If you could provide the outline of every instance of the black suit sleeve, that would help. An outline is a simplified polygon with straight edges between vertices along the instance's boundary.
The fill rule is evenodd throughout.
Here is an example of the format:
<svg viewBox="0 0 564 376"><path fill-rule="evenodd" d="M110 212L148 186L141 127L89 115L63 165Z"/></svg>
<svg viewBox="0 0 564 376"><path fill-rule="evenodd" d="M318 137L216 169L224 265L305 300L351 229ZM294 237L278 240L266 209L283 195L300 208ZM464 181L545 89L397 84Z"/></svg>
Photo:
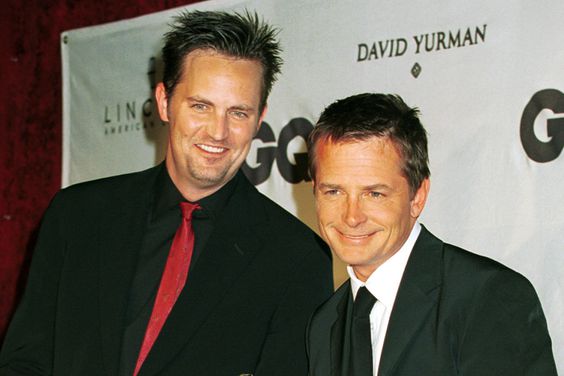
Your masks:
<svg viewBox="0 0 564 376"><path fill-rule="evenodd" d="M306 254L294 271L287 289L270 323L268 336L265 340L255 376L285 376L289 375L296 376L307 375L307 366L305 336L307 322L314 309L331 295L333 291L333 280L330 256L322 253L317 249Z"/></svg>
<svg viewBox="0 0 564 376"><path fill-rule="evenodd" d="M477 303L472 307L467 320L467 324L462 334L459 356L459 375L526 376L548 376L557 375L545 318L538 298L531 284L524 277L510 270L502 270L489 278L478 295Z"/></svg>
<svg viewBox="0 0 564 376"><path fill-rule="evenodd" d="M60 219L61 205L60 194L52 201L43 219L33 257L26 289L23 297L9 327L0 355L0 375L52 375L53 348L55 325L55 314L57 299L57 288L64 255L64 243Z"/></svg>

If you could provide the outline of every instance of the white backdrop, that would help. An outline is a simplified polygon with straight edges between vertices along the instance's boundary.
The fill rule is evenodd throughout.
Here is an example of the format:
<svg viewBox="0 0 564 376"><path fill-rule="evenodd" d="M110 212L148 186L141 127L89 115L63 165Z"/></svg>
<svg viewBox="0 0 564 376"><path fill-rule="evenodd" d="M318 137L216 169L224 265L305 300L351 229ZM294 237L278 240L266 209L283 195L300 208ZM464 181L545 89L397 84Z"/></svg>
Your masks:
<svg viewBox="0 0 564 376"><path fill-rule="evenodd" d="M421 221L441 239L495 259L526 275L535 285L547 316L559 372L564 374L564 284L561 279L564 269L564 75L564 4L561 0L500 2L485 0L442 0L433 2L353 0L347 1L243 0L202 2L187 8L257 10L267 21L280 27L285 63L280 81L275 86L270 98L268 115L248 158L246 170L261 190L316 230L311 186L305 173L305 144L303 138L324 107L338 98L361 92L399 93L408 104L419 107L429 135L432 182L431 194ZM144 169L161 161L165 151L167 126L159 121L153 106L152 89L159 76L161 37L179 8L130 20L65 32L62 36L64 115L63 185L115 174ZM337 286L345 279L342 266L337 261L335 275Z"/></svg>

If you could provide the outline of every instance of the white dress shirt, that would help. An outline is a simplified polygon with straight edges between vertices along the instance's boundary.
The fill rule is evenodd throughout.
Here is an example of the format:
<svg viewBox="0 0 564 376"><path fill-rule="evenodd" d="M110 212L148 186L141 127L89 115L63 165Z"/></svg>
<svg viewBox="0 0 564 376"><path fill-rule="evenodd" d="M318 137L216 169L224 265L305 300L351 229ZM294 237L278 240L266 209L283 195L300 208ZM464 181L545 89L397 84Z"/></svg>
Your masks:
<svg viewBox="0 0 564 376"><path fill-rule="evenodd" d="M352 293L354 299L360 287L365 286L377 300L370 314L371 339L373 359L373 375L377 376L384 340L390 317L397 293L408 259L421 230L421 225L416 222L407 240L398 251L375 270L365 282L360 281L356 276L351 266L347 266L347 270L350 277Z"/></svg>

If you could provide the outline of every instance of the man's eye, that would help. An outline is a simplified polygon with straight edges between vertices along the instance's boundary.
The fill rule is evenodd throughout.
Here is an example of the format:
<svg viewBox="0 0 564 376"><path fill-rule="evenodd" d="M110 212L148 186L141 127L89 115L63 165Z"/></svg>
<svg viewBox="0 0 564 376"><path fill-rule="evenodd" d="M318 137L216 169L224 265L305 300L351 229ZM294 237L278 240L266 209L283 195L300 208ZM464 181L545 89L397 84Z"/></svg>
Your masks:
<svg viewBox="0 0 564 376"><path fill-rule="evenodd" d="M370 192L369 193L370 197L374 198L378 198L382 196L382 194L380 192L372 191Z"/></svg>
<svg viewBox="0 0 564 376"><path fill-rule="evenodd" d="M193 104L192 107L194 109L197 111L205 111L207 109L207 105L199 103L195 103L197 104Z"/></svg>
<svg viewBox="0 0 564 376"><path fill-rule="evenodd" d="M339 191L335 189L331 189L333 190L328 190L324 192L325 195L332 196L339 194Z"/></svg>
<svg viewBox="0 0 564 376"><path fill-rule="evenodd" d="M248 118L248 117L247 113L240 111L233 111L232 114L235 118L240 119L244 119Z"/></svg>

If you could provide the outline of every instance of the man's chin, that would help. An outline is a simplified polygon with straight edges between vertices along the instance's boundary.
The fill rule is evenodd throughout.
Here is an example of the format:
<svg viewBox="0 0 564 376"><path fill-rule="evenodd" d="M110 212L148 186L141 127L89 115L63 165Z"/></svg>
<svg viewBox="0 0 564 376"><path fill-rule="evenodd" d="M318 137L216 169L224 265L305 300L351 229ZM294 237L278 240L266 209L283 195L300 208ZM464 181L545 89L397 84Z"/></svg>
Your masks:
<svg viewBox="0 0 564 376"><path fill-rule="evenodd" d="M370 259L368 254L366 248L360 247L341 247L337 252L333 249L335 253L342 261L348 265L364 265L369 263Z"/></svg>
<svg viewBox="0 0 564 376"><path fill-rule="evenodd" d="M232 177L228 175L228 171L216 171L216 172L208 170L209 171L200 171L192 173L193 179L198 182L201 187L209 188L217 186L221 186L227 183Z"/></svg>

